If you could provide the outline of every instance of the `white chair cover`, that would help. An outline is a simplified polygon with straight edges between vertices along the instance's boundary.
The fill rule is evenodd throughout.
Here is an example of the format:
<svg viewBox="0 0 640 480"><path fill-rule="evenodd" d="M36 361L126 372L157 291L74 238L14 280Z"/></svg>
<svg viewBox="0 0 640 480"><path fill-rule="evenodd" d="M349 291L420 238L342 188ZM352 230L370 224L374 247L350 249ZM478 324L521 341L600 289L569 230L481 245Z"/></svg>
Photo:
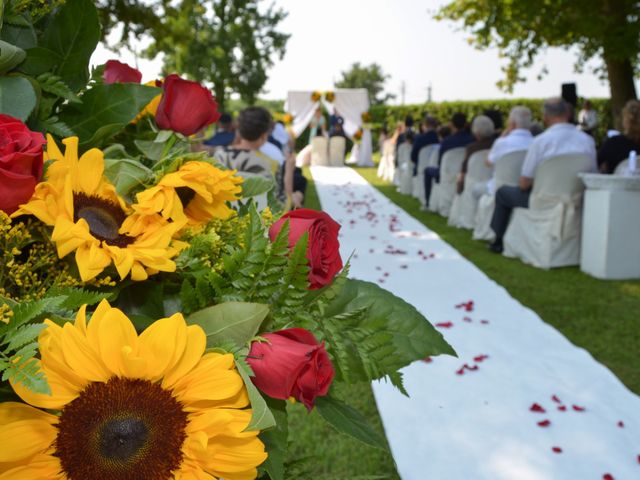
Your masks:
<svg viewBox="0 0 640 480"><path fill-rule="evenodd" d="M526 155L526 150L522 150L509 153L497 159L495 163L495 190L505 185L516 186L518 185L523 162ZM495 234L491 228L490 224L495 205L495 192L484 194L479 200L475 220L474 222L473 239L492 241L495 239Z"/></svg>
<svg viewBox="0 0 640 480"><path fill-rule="evenodd" d="M464 181L464 188L462 194L455 195L449 216L448 223L451 226L468 229L473 229L475 225L475 219L478 201L473 195L473 190L476 185L481 184L486 185L492 174L492 170L485 162L490 150L486 149L475 152L470 156Z"/></svg>
<svg viewBox="0 0 640 480"><path fill-rule="evenodd" d="M329 166L328 149L328 141L326 137L318 136L313 138L311 142L312 149L311 160L311 166Z"/></svg>
<svg viewBox="0 0 640 480"><path fill-rule="evenodd" d="M614 171L615 176L616 175L623 175L627 172L629 163L629 159L627 159L618 164L618 165Z"/></svg>
<svg viewBox="0 0 640 480"><path fill-rule="evenodd" d="M433 151L440 146L436 144L432 144L424 147L419 151L418 160L417 173L412 179L412 195L420 201L421 205L425 205L426 203L424 185L424 171L429 165Z"/></svg>
<svg viewBox="0 0 640 480"><path fill-rule="evenodd" d="M583 155L564 155L545 160L539 165L536 172L532 191L529 201L529 208L515 208L504 238L504 255L510 257L518 257L523 261L537 267L545 269L579 264L580 257L581 213L584 185L577 173L591 171L593 167L593 159Z"/></svg>
<svg viewBox="0 0 640 480"><path fill-rule="evenodd" d="M413 170L413 165L410 158L411 148L411 144L404 143L398 147L398 164L396 172L397 186L400 193L409 195L411 194Z"/></svg>
<svg viewBox="0 0 640 480"><path fill-rule="evenodd" d="M458 147L445 152L442 159L440 169L440 183L433 182L431 193L429 201L429 209L443 216L448 217L456 190L456 178L461 169L465 154L465 147Z"/></svg>
<svg viewBox="0 0 640 480"><path fill-rule="evenodd" d="M434 146L433 144L433 149L429 158L428 165L426 166L431 167L437 167L438 165L438 160L440 148L440 144L435 144Z"/></svg>
<svg viewBox="0 0 640 480"><path fill-rule="evenodd" d="M346 149L346 140L344 137L336 136L330 138L329 143L329 162L330 166L344 166L345 155Z"/></svg>
<svg viewBox="0 0 640 480"><path fill-rule="evenodd" d="M383 145L383 150L378 169L378 177L386 181L391 182L394 180L395 164L395 144L393 140L387 139Z"/></svg>

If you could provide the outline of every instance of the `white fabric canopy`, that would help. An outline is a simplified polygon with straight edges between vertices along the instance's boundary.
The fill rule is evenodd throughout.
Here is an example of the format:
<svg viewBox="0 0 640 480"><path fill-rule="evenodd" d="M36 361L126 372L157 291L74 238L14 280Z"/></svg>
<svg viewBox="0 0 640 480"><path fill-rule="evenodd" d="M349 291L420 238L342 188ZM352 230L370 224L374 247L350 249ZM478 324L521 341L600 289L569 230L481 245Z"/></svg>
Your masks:
<svg viewBox="0 0 640 480"><path fill-rule="evenodd" d="M344 118L344 130L347 136L351 138L363 126L362 113L369 111L369 97L366 89L336 89L334 93L334 103L327 102L323 94L322 103L331 115L337 110L340 116ZM313 102L312 97L313 91L289 91L285 108L293 117L292 129L295 135L299 136L311 122L315 110L320 106L320 102ZM351 153L359 166L373 166L372 155L372 137L369 129L364 129L360 146Z"/></svg>

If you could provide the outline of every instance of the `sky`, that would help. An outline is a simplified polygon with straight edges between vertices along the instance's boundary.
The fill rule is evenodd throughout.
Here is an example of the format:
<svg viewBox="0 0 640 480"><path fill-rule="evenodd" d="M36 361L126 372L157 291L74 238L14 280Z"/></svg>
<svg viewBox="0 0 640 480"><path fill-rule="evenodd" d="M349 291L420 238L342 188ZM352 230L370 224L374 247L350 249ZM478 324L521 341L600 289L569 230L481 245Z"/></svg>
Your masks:
<svg viewBox="0 0 640 480"><path fill-rule="evenodd" d="M590 97L609 97L608 85L587 70L583 75L574 72L575 52L558 49L551 49L542 53L534 66L524 72L527 81L516 86L513 94L507 94L496 87L496 83L503 76L500 68L506 61L499 58L497 50L479 51L468 43L469 34L461 30L455 22L433 20L433 13L447 0L325 0L318 2L295 0L275 0L289 15L280 25L281 31L291 34L284 58L277 61L269 73L269 79L261 97L269 99L285 99L288 90L330 90L342 72L355 62L366 65L377 62L390 77L386 84L386 91L397 95L395 103L402 102L401 85L405 84L405 104L421 103L427 100L427 88L431 84L433 101L511 98L539 98L559 95L561 83L576 82L579 96ZM92 60L94 64L103 63L110 58L119 58L133 65L136 57L126 51L117 56L99 46ZM139 60L138 67L143 71L144 81L154 78L160 70L160 60L153 61ZM536 78L545 64L549 72L541 81Z"/></svg>

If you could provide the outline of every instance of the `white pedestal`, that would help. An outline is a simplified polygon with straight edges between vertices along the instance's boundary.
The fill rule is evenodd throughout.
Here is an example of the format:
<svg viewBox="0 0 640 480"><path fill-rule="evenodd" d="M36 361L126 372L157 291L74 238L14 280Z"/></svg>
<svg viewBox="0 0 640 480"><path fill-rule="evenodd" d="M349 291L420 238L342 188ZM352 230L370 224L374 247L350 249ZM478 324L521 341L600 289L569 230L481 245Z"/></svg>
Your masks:
<svg viewBox="0 0 640 480"><path fill-rule="evenodd" d="M581 254L581 270L595 277L605 279L625 279L640 278L640 176L629 177L616 175L580 174L587 188L584 199Z"/></svg>

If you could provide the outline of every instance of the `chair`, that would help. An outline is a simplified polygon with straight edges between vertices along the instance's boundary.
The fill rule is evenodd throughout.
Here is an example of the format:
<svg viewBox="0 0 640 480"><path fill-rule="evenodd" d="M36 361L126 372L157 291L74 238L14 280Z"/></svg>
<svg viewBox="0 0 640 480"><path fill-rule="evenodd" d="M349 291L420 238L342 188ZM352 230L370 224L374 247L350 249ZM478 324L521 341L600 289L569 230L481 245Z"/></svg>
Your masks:
<svg viewBox="0 0 640 480"><path fill-rule="evenodd" d="M378 168L378 177L386 181L391 182L394 180L395 166L395 143L389 139L384 142L382 154Z"/></svg>
<svg viewBox="0 0 640 480"><path fill-rule="evenodd" d="M464 181L464 189L461 194L455 195L449 216L448 224L458 228L473 229L475 225L475 218L478 204L478 200L473 194L474 187L479 184L484 185L488 182L492 174L492 169L485 164L489 151L490 150L486 149L475 152L470 156Z"/></svg>
<svg viewBox="0 0 640 480"><path fill-rule="evenodd" d="M495 205L495 190L504 185L516 186L518 185L522 167L527 151L523 150L512 152L496 159L494 176L495 188L491 193L487 193L480 197L474 222L474 228L472 236L474 240L486 240L491 241L495 240L495 234L490 226L491 221Z"/></svg>
<svg viewBox="0 0 640 480"><path fill-rule="evenodd" d="M404 143L398 147L398 163L396 171L396 176L398 191L400 193L409 195L411 192L413 172L413 165L410 158L411 148L411 144Z"/></svg>
<svg viewBox="0 0 640 480"><path fill-rule="evenodd" d="M617 165L614 172L615 175L623 175L627 172L629 163L629 159L626 159Z"/></svg>
<svg viewBox="0 0 640 480"><path fill-rule="evenodd" d="M412 195L420 201L421 205L425 205L426 203L424 185L424 171L429 165L433 151L440 147L436 144L432 144L424 147L419 151L418 159L418 163L416 171L416 175L413 176L412 181Z"/></svg>
<svg viewBox="0 0 640 480"><path fill-rule="evenodd" d="M326 137L318 136L313 138L311 142L312 149L311 158L311 166L329 166L328 153L328 141Z"/></svg>
<svg viewBox="0 0 640 480"><path fill-rule="evenodd" d="M448 217L456 190L456 178L461 169L465 154L465 147L458 147L446 151L442 158L440 169L440 179L439 183L434 182L432 186L431 195L429 201L429 209L443 216Z"/></svg>
<svg viewBox="0 0 640 480"><path fill-rule="evenodd" d="M345 155L346 149L346 138L339 136L335 136L330 138L329 143L329 165L335 167L344 166Z"/></svg>
<svg viewBox="0 0 640 480"><path fill-rule="evenodd" d="M529 201L529 208L515 208L504 238L504 255L510 257L518 257L523 261L537 267L545 269L579 264L580 257L582 196L584 191L584 184L577 175L581 172L588 172L593 170L593 159L585 155L562 155L545 160L539 165L535 174L532 192Z"/></svg>

